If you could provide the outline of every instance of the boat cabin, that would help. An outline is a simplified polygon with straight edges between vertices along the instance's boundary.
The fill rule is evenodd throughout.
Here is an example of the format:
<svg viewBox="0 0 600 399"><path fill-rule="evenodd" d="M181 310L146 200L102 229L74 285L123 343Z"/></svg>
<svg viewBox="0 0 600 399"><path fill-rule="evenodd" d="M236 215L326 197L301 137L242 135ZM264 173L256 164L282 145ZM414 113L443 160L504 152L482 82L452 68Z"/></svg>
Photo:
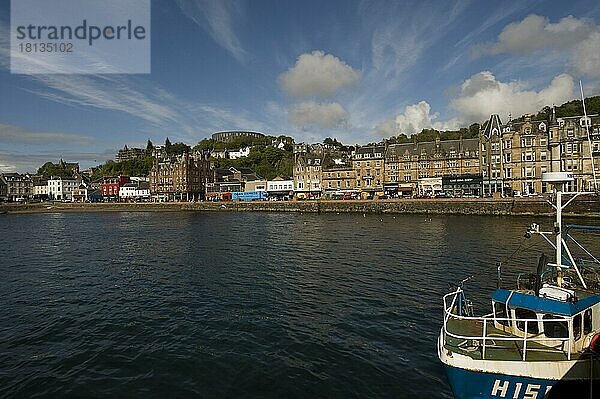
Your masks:
<svg viewBox="0 0 600 399"><path fill-rule="evenodd" d="M537 296L531 292L527 292L499 289L492 295L494 326L497 330L534 341L540 344L562 350L569 353L578 352L589 346L589 341L594 334L600 330L600 295L594 295L579 299L573 291L544 283Z"/></svg>

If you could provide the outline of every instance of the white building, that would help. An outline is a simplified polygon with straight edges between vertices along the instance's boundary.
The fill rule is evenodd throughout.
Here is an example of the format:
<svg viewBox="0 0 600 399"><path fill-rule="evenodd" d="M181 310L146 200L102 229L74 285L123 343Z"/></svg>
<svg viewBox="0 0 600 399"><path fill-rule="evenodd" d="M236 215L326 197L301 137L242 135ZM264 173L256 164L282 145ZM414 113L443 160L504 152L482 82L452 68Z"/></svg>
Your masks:
<svg viewBox="0 0 600 399"><path fill-rule="evenodd" d="M48 185L47 181L42 183L33 185L33 196L36 198L42 198L48 196Z"/></svg>
<svg viewBox="0 0 600 399"><path fill-rule="evenodd" d="M73 191L77 188L79 184L76 179L70 179L58 177L51 177L47 183L48 191L48 195L50 199L57 200L63 200L71 201L73 197Z"/></svg>
<svg viewBox="0 0 600 399"><path fill-rule="evenodd" d="M137 184L133 183L127 183L119 188L119 199L124 201L138 199L150 199L150 192L149 188L140 188Z"/></svg>
<svg viewBox="0 0 600 399"><path fill-rule="evenodd" d="M287 200L293 197L294 187L294 180L285 180L277 176L275 179L267 181L267 192L270 198L275 199L283 199Z"/></svg>
<svg viewBox="0 0 600 399"><path fill-rule="evenodd" d="M420 196L434 196L443 192L442 177L434 177L430 178L420 178L418 181L418 188Z"/></svg>
<svg viewBox="0 0 600 399"><path fill-rule="evenodd" d="M229 159L236 159L249 156L251 146L250 148L248 145L247 147L242 148L235 150L230 150L228 151L228 155Z"/></svg>

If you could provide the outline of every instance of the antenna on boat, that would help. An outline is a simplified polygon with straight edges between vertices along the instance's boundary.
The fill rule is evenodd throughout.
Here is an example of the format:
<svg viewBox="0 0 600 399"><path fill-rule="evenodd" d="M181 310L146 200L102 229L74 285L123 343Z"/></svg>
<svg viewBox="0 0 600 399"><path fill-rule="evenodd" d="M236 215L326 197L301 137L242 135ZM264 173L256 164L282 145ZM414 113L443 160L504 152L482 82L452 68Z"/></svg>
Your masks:
<svg viewBox="0 0 600 399"><path fill-rule="evenodd" d="M584 94L582 85L582 81L580 79L580 89L582 101L584 116L584 123L586 128L588 144L589 144L591 163L593 176L594 186L594 191L598 193L598 188L595 168L592 144L590 135L589 126L591 123L591 118L589 124L586 110Z"/></svg>
<svg viewBox="0 0 600 399"><path fill-rule="evenodd" d="M574 177L572 172L548 172L542 174L542 182L554 184L556 195L556 204L550 204L556 209L556 220L554 225L555 243L553 243L544 235L549 233L544 233L539 231L539 226L532 224L532 229L543 236L548 242L556 248L556 257L555 264L548 264L557 268L557 286L562 288L562 267L566 268L570 266L575 270L584 288L587 289L587 286L577 265L563 238L562 231L562 210L572 202L578 196L585 193L581 192L577 193L563 205L562 200L563 186L565 183L574 181ZM563 253L563 247L571 265L562 265Z"/></svg>

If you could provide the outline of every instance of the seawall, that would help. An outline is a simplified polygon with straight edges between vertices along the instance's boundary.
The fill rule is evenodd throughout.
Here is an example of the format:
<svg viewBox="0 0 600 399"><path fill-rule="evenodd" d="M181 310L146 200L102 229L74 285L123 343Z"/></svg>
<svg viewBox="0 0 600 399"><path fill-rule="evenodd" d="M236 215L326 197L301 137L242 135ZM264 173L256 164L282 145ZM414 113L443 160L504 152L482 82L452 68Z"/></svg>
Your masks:
<svg viewBox="0 0 600 399"><path fill-rule="evenodd" d="M542 198L511 198L509 199L409 199L366 201L358 200L288 201L274 202L270 201L258 202L231 202L215 203L211 202L181 203L61 203L0 204L0 213L76 212L99 211L169 211L254 212L354 213L429 214L499 215L548 215L553 213L551 205ZM600 218L600 201L597 197L577 198L567 209L564 215L584 217Z"/></svg>

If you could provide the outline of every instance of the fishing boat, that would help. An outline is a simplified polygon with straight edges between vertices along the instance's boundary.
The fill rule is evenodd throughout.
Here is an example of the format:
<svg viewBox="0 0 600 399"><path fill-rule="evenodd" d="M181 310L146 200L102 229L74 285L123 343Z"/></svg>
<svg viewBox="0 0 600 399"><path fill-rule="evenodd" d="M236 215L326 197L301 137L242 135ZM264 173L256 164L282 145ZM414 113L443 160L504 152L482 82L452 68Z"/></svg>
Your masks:
<svg viewBox="0 0 600 399"><path fill-rule="evenodd" d="M549 262L547 256L541 255L533 273L519 275L515 286L510 289L499 287L491 296L491 313L475 317L472 303L467 297L464 290L465 280L455 289L443 297L443 323L438 341L438 355L445 368L450 386L456 399L495 398L528 399L549 398L600 398L600 261L583 245L581 236L575 232L590 232L598 236L600 226L562 225L562 211L578 196L591 193L563 193L564 184L573 180L573 174L568 172L543 173L542 180L554 186L554 193L556 220L550 231L542 231L537 223L527 228L526 237L537 233L555 249L554 262Z"/></svg>

